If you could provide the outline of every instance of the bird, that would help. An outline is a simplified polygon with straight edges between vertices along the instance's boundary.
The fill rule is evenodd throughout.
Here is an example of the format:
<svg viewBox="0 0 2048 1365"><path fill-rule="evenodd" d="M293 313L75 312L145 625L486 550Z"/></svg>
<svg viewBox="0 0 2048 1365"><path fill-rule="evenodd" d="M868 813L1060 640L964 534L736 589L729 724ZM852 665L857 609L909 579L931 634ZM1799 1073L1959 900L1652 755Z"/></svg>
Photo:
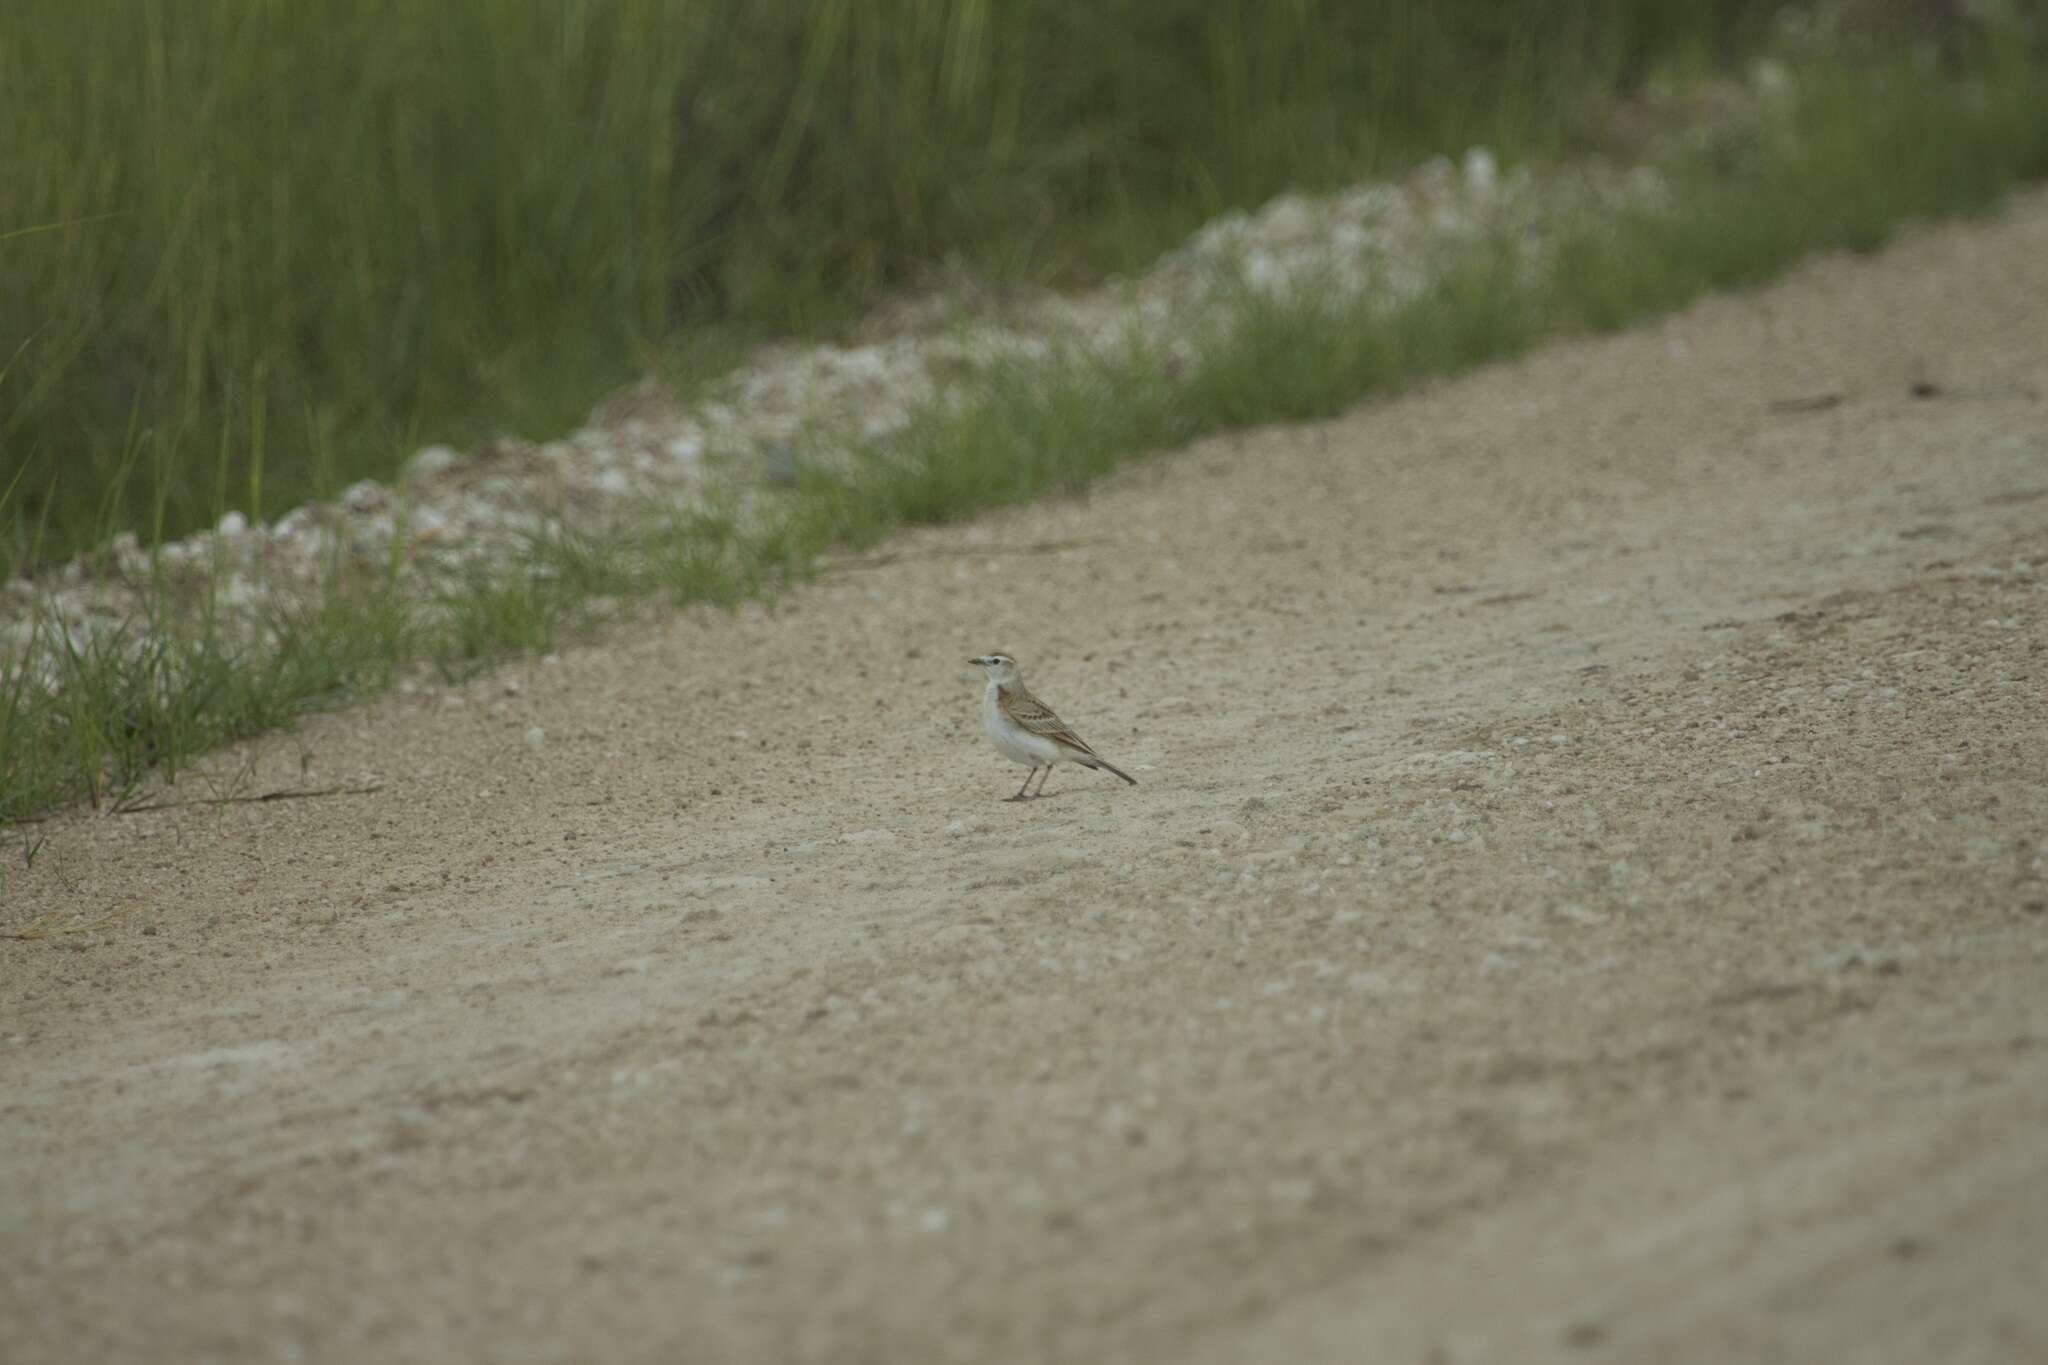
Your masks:
<svg viewBox="0 0 2048 1365"><path fill-rule="evenodd" d="M1029 767L1024 784L1009 801L1024 801L1032 780L1043 769L1036 796L1044 796L1044 784L1056 764L1070 762L1109 772L1135 786L1137 780L1102 758L1049 708L1027 690L1015 660L1006 654L992 653L971 658L966 662L982 668L988 680L983 699L983 724L990 741L1006 758Z"/></svg>

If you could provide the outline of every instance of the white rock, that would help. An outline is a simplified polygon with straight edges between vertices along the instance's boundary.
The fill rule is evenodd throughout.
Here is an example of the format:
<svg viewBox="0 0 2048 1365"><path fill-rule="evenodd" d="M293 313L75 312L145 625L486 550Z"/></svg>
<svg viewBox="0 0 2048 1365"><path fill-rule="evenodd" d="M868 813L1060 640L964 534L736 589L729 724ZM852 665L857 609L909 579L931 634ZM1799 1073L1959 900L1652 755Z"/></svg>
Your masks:
<svg viewBox="0 0 2048 1365"><path fill-rule="evenodd" d="M1276 255L1264 248L1256 248L1247 254L1243 266L1244 280L1253 290L1271 295L1279 293L1288 281L1289 273Z"/></svg>
<svg viewBox="0 0 2048 1365"><path fill-rule="evenodd" d="M374 480L365 479L349 486L342 494L341 501L349 509L360 512L368 512L381 509L389 503L389 490Z"/></svg>
<svg viewBox="0 0 2048 1365"><path fill-rule="evenodd" d="M543 727L534 724L525 731L525 742L528 748L535 751L542 750L546 740L546 733Z"/></svg>
<svg viewBox="0 0 2048 1365"><path fill-rule="evenodd" d="M238 511L229 511L222 516L217 528L217 534L224 538L238 537L247 531L248 525L246 518Z"/></svg>
<svg viewBox="0 0 2048 1365"><path fill-rule="evenodd" d="M1258 235L1268 243L1282 245L1300 241L1310 236L1314 228L1314 216L1306 199L1299 195L1289 194L1272 201L1264 211L1257 229Z"/></svg>
<svg viewBox="0 0 2048 1365"><path fill-rule="evenodd" d="M437 444L424 447L414 454L404 467L405 476L409 479L426 479L447 471L460 462L460 456L453 448L446 445Z"/></svg>
<svg viewBox="0 0 2048 1365"><path fill-rule="evenodd" d="M1357 223L1345 222L1334 226L1331 232L1332 249L1341 255L1352 256L1360 255L1375 244L1376 240L1371 230Z"/></svg>
<svg viewBox="0 0 2048 1365"><path fill-rule="evenodd" d="M1466 152L1463 165L1463 177L1467 190L1475 195L1488 196L1495 190L1498 180L1498 167L1493 153L1485 147L1473 147Z"/></svg>

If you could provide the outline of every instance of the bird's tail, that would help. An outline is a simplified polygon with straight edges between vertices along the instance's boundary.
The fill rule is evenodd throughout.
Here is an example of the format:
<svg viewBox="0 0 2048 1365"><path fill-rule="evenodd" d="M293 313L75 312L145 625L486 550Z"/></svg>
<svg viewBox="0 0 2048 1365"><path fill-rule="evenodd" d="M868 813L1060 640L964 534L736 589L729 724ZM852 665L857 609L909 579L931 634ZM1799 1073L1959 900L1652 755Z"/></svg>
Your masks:
<svg viewBox="0 0 2048 1365"><path fill-rule="evenodd" d="M1083 761L1089 766L1107 770L1131 785L1137 785L1137 780L1114 765L1098 757L1092 757Z"/></svg>

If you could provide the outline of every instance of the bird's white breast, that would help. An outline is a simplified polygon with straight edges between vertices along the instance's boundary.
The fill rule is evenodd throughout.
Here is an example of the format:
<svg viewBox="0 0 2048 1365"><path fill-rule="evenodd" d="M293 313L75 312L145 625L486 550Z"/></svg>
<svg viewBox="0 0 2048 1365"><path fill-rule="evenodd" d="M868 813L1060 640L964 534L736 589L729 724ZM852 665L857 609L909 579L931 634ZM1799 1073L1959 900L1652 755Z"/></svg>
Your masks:
<svg viewBox="0 0 2048 1365"><path fill-rule="evenodd" d="M985 689L983 710L984 728L993 745L1006 757L1017 763L1034 766L1056 763L1061 757L1060 750L1051 740L1033 734L1012 722L1000 706L998 685L991 681Z"/></svg>

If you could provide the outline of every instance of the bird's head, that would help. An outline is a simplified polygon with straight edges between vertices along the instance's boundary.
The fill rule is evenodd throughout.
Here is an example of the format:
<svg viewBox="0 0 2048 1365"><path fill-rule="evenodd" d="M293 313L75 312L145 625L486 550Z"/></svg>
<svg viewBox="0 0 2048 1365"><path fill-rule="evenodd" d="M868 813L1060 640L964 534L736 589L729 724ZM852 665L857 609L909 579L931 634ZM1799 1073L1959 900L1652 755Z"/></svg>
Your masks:
<svg viewBox="0 0 2048 1365"><path fill-rule="evenodd" d="M1010 656L999 652L970 658L968 662L983 669L989 680L1000 686L1012 686L1018 683L1020 676L1016 663Z"/></svg>

